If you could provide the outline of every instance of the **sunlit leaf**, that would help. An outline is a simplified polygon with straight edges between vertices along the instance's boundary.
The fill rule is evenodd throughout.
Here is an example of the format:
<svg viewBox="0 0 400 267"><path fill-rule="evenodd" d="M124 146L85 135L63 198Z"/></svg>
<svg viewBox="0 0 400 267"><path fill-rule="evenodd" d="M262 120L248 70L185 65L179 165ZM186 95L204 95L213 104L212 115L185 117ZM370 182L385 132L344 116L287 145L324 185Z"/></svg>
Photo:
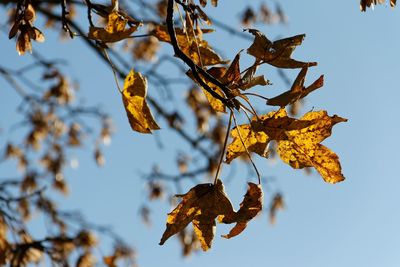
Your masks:
<svg viewBox="0 0 400 267"><path fill-rule="evenodd" d="M229 217L225 215L218 216L218 221L221 223L237 223L230 231L227 235L223 235L222 237L227 238L231 238L238 235L246 228L249 221L251 220L262 210L263 194L261 186L250 182L248 185L248 189L243 201L240 205L240 210L233 215L235 216Z"/></svg>
<svg viewBox="0 0 400 267"><path fill-rule="evenodd" d="M273 106L277 106L284 107L297 101L303 98L313 91L322 87L324 80L324 75L320 76L314 83L307 87L304 86L305 78L307 73L308 67L303 67L294 82L290 90L283 93L273 98L267 99L267 104Z"/></svg>
<svg viewBox="0 0 400 267"><path fill-rule="evenodd" d="M104 43L117 42L127 38L134 32L135 32L140 25L139 23L133 26L129 26L129 28L125 29L127 24L128 20L121 15L116 11L114 11L109 14L108 18L108 22L106 28L96 27L90 27L89 30L88 37L92 39L104 42Z"/></svg>
<svg viewBox="0 0 400 267"><path fill-rule="evenodd" d="M321 175L326 182L333 183L343 181L344 177L341 172L341 168L338 156L327 148L319 143L331 135L332 128L336 123L348 121L338 116L328 116L326 111L314 111L306 113L300 120L288 117L285 109L281 109L262 116L253 118L251 124L239 126L239 132L236 128L232 130L233 141L227 148L226 160L228 164L233 159L245 153L246 150L242 143L244 142L249 152L255 152L261 156L265 156L265 150L269 141L274 140L278 142L278 152L282 160L294 168L314 167ZM243 134L240 137L239 133Z"/></svg>
<svg viewBox="0 0 400 267"><path fill-rule="evenodd" d="M133 130L143 133L151 133L151 130L156 130L160 129L153 117L146 101L147 89L147 82L145 78L139 73L132 70L127 76L125 80L124 87L122 94L123 103L126 110L130 125Z"/></svg>
<svg viewBox="0 0 400 267"><path fill-rule="evenodd" d="M209 45L206 41L201 39L201 33L208 33L214 30L206 29L201 29L201 31L195 29L191 30L183 30L176 27L176 36L178 44L183 53L184 53L193 60L194 63L203 66L209 66L219 64L224 64L226 63ZM171 41L166 27L159 25L150 33L161 41L170 43Z"/></svg>
<svg viewBox="0 0 400 267"><path fill-rule="evenodd" d="M279 68L300 68L308 66L315 66L318 64L315 62L303 62L292 59L291 56L296 47L302 44L302 42L305 36L304 34L278 40L273 42L268 39L264 34L257 30L253 29L247 30L255 36L255 37L252 45L247 49L247 53L253 56L258 60L262 61Z"/></svg>
<svg viewBox="0 0 400 267"><path fill-rule="evenodd" d="M246 147L249 152L254 152L258 154L263 157L267 157L267 145L270 140L266 134L261 131L257 132L252 130L250 125L240 125L236 127L231 131L231 136L234 138L231 144L227 147L226 158L226 163L230 163L234 159L240 156L246 152ZM243 145L242 140L244 141L245 147Z"/></svg>
<svg viewBox="0 0 400 267"><path fill-rule="evenodd" d="M215 228L215 220L220 214L230 218L234 213L232 205L225 192L222 182L219 179L216 184L200 184L192 188L185 194L176 196L182 197L182 201L178 205L172 212L168 214L166 228L159 245L163 245L168 238L183 230L191 221L195 232L201 244L202 249L205 251L209 249L214 236Z"/></svg>

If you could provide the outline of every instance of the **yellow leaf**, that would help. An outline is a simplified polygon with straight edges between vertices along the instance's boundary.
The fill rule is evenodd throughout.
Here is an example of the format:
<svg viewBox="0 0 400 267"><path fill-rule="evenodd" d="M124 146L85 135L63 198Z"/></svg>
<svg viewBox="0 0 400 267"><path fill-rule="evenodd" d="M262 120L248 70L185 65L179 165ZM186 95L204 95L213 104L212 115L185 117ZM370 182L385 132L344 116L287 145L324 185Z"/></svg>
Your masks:
<svg viewBox="0 0 400 267"><path fill-rule="evenodd" d="M134 32L135 32L140 25L139 23L134 26L132 26L125 30L128 20L126 19L116 11L111 12L108 17L108 22L106 28L94 27L90 27L88 37L92 39L104 42L104 43L117 42L127 38Z"/></svg>
<svg viewBox="0 0 400 267"><path fill-rule="evenodd" d="M341 167L338 156L333 152L319 143L331 135L332 128L336 123L348 121L347 120L336 115L329 117L326 111L317 111L315 112L309 112L302 117L300 121L308 121L313 123L310 126L295 130L286 131L286 135L288 136L288 140L282 140L278 142L278 152L282 160L294 168L314 167L320 174L327 183L334 183L342 181L345 179L341 171Z"/></svg>
<svg viewBox="0 0 400 267"><path fill-rule="evenodd" d="M258 132L252 130L250 125L240 125L231 130L231 136L234 138L231 144L227 147L226 159L226 163L230 163L233 159L247 152L242 142L242 139L246 147L249 152L254 152L258 154L263 157L266 157L267 147L270 140L266 134L262 131Z"/></svg>
<svg viewBox="0 0 400 267"><path fill-rule="evenodd" d="M218 216L218 221L221 223L226 223L228 224L236 222L236 224L230 231L227 235L222 235L222 237L227 238L231 238L238 235L247 227L247 223L257 215L262 210L263 194L261 186L250 182L248 189L243 201L240 205L240 210L231 217L224 215Z"/></svg>
<svg viewBox="0 0 400 267"><path fill-rule="evenodd" d="M168 214L166 228L159 245L163 245L168 238L181 231L191 222L192 222L196 235L200 242L203 250L205 251L209 249L214 236L215 228L215 219L220 215L224 215L230 218L234 213L232 205L229 199L224 191L224 187L221 181L219 179L216 184L200 184L192 188L185 195L177 195L178 197L182 197L182 200L172 212Z"/></svg>
<svg viewBox="0 0 400 267"><path fill-rule="evenodd" d="M153 117L146 101L147 89L147 82L145 78L139 73L135 72L132 69L125 79L124 88L122 93L122 97L123 101L131 127L135 131L143 133L151 133L151 130L156 130L160 129Z"/></svg>
<svg viewBox="0 0 400 267"><path fill-rule="evenodd" d="M332 128L336 123L348 121L347 120L335 115L331 117L324 111L317 111L309 112L303 116L300 120L288 117L285 108L262 116L253 118L251 123L246 125L241 125L237 128L234 128L231 133L234 138L232 142L227 148L226 160L228 164L235 158L247 152L242 143L242 139L249 152L254 152L265 157L265 150L269 141L275 139L278 143L278 152L282 160L294 168L314 167L321 175L326 182L335 183L344 180L338 156L327 148L319 143L331 135Z"/></svg>
<svg viewBox="0 0 400 267"><path fill-rule="evenodd" d="M209 66L219 64L224 64L226 63L209 45L206 41L201 39L200 33L208 33L213 31L209 29L201 29L201 31L195 29L185 31L181 29L177 28L175 29L177 41L180 48L186 55L192 59L195 64L203 66ZM159 39L159 41L166 42L170 43L171 41L166 26L157 25L152 32L153 35Z"/></svg>
<svg viewBox="0 0 400 267"><path fill-rule="evenodd" d="M320 144L316 144L314 145L308 144L305 146L300 146L293 142L287 141L280 141L278 147L278 152L281 158L284 162L288 164L292 167L296 169L307 167L314 167L320 174L323 178L325 182L332 183L342 182L345 178L341 172L341 167L338 156L333 152L326 147Z"/></svg>
<svg viewBox="0 0 400 267"><path fill-rule="evenodd" d="M272 42L262 33L260 31L253 29L249 29L249 32L255 36L253 43L247 50L247 53L253 56L258 60L262 61L279 68L300 68L308 66L315 66L318 64L315 62L303 62L292 59L291 55L297 46L301 45L302 42L305 36L304 34L282 39Z"/></svg>

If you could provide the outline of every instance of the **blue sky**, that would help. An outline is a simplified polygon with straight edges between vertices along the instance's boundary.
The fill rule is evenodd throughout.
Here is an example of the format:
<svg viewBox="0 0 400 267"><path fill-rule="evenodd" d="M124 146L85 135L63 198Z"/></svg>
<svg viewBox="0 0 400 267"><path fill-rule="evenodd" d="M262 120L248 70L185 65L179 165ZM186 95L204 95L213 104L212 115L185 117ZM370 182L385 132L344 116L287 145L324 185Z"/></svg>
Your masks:
<svg viewBox="0 0 400 267"><path fill-rule="evenodd" d="M319 267L342 266L375 266L394 267L400 265L400 214L398 210L400 184L398 170L400 145L398 141L399 124L398 120L400 91L397 80L400 74L399 58L400 34L397 26L400 22L399 10L383 6L361 13L357 1L340 0L333 2L310 0L306 1L281 1L283 9L289 17L289 24L281 26L259 26L272 39L278 36L290 36L303 33L307 35L303 45L295 50L295 58L319 62L319 66L310 70L309 81L325 73L325 86L308 97L303 111L325 109L332 115L337 114L350 120L334 127L333 135L323 143L339 155L346 181L335 185L326 184L316 173L308 176L281 163L272 165L257 157L256 162L262 173L277 178L279 188L284 194L288 207L278 215L277 225L271 226L265 213L251 222L243 234L230 240L219 238L219 234L225 234L229 228L219 225L212 249L206 253L200 252L187 259L181 258L177 240L168 240L164 246L157 246L165 226L166 213L171 209L166 203L151 202L153 226L148 228L142 224L138 215L138 207L145 200L146 190L139 174L148 170L156 162L171 172L171 151L181 145L173 134L159 132L167 146L161 151L157 149L154 137L132 133L110 69L98 61L93 53L83 48L80 40L59 43L56 36L49 34L46 43L33 48L50 56L67 57L70 61L67 70L80 81L80 93L90 105L99 103L112 115L117 129L110 147L105 149L106 165L99 170L91 160L91 146L87 144L82 152L73 152L80 161L80 169L66 171L72 192L60 206L81 209L89 220L110 225L137 248L139 266L216 266L222 264L229 266ZM1 91L0 124L2 128L18 118L15 114L16 95L0 80ZM249 46L249 42L219 31L209 41L231 58L241 49ZM219 0L219 7L209 12L239 29L236 16L246 1ZM30 56L18 57L14 42L6 40L6 35L2 33L0 44L2 62L17 67L27 64ZM237 208L245 191L245 182L250 178L245 170L240 169L226 189ZM283 84L270 68L265 74L275 83L264 95L273 96L281 93ZM3 129L0 139L2 143L12 135ZM184 88L177 88L177 96L184 94ZM251 5L258 8L260 1L252 1ZM296 72L288 72L293 78Z"/></svg>

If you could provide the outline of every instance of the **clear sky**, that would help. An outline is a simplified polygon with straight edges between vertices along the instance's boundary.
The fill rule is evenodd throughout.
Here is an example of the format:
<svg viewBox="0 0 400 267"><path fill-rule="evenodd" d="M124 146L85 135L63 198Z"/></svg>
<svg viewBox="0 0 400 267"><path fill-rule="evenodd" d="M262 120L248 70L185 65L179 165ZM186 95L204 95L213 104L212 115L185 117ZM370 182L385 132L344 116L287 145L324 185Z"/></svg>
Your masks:
<svg viewBox="0 0 400 267"><path fill-rule="evenodd" d="M200 252L187 259L181 258L177 240L173 238L163 246L158 245L170 207L163 203L151 202L153 226L149 228L143 225L138 214L138 207L145 200L146 192L140 173L148 171L155 162L167 169L171 164L170 151L181 145L173 135L160 132L159 136L167 144L164 150L158 150L153 137L132 133L110 69L98 61L93 53L83 48L80 41L57 43L57 36L49 35L45 44L33 46L50 57L66 57L70 60L68 71L82 83L80 93L90 105L99 103L112 115L117 129L110 147L105 149L106 165L99 170L85 151L73 152L80 161L80 169L67 171L71 192L70 197L62 202L61 207L81 209L89 220L110 225L137 248L140 266L227 266L315 267L352 266L373 266L396 267L400 265L400 214L398 206L400 202L399 157L400 145L398 138L400 127L398 118L400 91L397 79L400 75L400 10L382 6L361 14L357 0L322 1L318 0L298 1L281 1L283 9L289 17L289 24L284 26L260 26L260 30L272 38L306 33L306 40L295 52L295 58L319 62L319 66L310 70L310 79L325 73L325 86L309 96L303 111L325 109L332 115L337 114L350 120L334 127L333 135L323 143L339 155L346 181L335 185L327 184L315 173L310 177L279 162L273 166L260 159L256 163L265 175L274 177L286 200L287 208L278 214L277 225L271 226L265 213L251 222L243 234L230 240L219 238L230 229L219 225L212 249L206 253ZM15 95L0 79L0 127L3 128L15 119ZM249 42L227 34L218 29L218 34L209 41L231 58L240 50L249 46ZM210 10L213 15L240 29L237 19L242 6L247 5L246 1L220 0L218 9ZM14 43L3 33L0 37L1 61L15 67L25 65L30 55L18 58ZM250 177L237 175L226 188L237 208L245 191L245 183ZM265 73L276 84L264 94L274 96L281 92L283 83L274 74ZM4 128L0 138L2 143L11 136ZM251 1L251 6L258 7L261 1ZM86 145L86 152L91 154L91 146ZM177 95L184 94L182 87ZM296 74L290 71L291 78Z"/></svg>

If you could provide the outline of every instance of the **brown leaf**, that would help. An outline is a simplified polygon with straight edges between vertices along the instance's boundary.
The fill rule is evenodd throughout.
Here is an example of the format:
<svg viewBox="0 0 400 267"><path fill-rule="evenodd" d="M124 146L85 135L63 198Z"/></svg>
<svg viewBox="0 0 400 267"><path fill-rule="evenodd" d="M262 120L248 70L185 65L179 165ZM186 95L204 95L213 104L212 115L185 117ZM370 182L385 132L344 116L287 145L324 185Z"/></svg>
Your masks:
<svg viewBox="0 0 400 267"><path fill-rule="evenodd" d="M88 38L104 42L105 43L113 42L117 42L127 38L134 32L135 32L140 25L139 23L126 29L125 30L128 20L124 17L117 11L114 11L109 14L108 18L108 22L106 28L96 27L90 27L89 29Z"/></svg>
<svg viewBox="0 0 400 267"><path fill-rule="evenodd" d="M124 88L122 93L122 97L123 101L131 127L135 131L143 133L151 133L151 130L156 130L160 129L153 117L146 101L147 89L147 82L145 78L139 73L132 70L127 76L124 83Z"/></svg>
<svg viewBox="0 0 400 267"><path fill-rule="evenodd" d="M238 235L246 228L249 221L251 220L262 210L263 194L261 186L250 182L248 183L249 187L243 201L240 205L240 210L231 217L225 215L221 215L217 218L219 222L228 224L236 222L236 224L230 231L228 235L222 235L222 237L227 238L231 238Z"/></svg>
<svg viewBox="0 0 400 267"><path fill-rule="evenodd" d="M278 143L278 153L282 160L294 168L314 167L321 175L326 182L333 183L339 182L345 179L341 172L341 168L338 156L327 148L320 144L323 140L330 136L332 128L336 123L348 121L338 116L328 116L326 111L317 111L309 112L303 116L300 120L288 117L285 109L281 109L275 112L271 112L265 115L253 118L251 123L246 125L242 125L232 130L233 141L227 148L226 160L228 164L231 160L247 152L246 147L249 152L255 152L262 156L266 156L265 150L270 140L276 140ZM246 148L242 145L242 139L245 144ZM241 141L239 133L241 134Z"/></svg>
<svg viewBox="0 0 400 267"><path fill-rule="evenodd" d="M363 12L365 12L367 7L369 7L373 8L374 6L375 5L380 4L384 4L385 2L385 0L361 0L360 3L360 10ZM393 7L396 5L396 0L390 0L390 6Z"/></svg>
<svg viewBox="0 0 400 267"><path fill-rule="evenodd" d="M267 105L284 107L297 101L303 98L313 91L322 87L324 82L324 75L320 76L314 83L307 87L304 86L305 78L307 73L308 67L303 67L294 82L290 90L283 93L273 98L267 99Z"/></svg>
<svg viewBox="0 0 400 267"><path fill-rule="evenodd" d="M168 214L166 228L159 245L163 245L168 238L183 230L191 221L195 232L201 244L202 249L205 251L211 247L211 243L214 236L215 226L215 220L217 216L222 215L231 218L234 212L231 202L224 191L224 187L221 181L218 179L216 184L200 184L192 188L185 194L176 196L182 197L182 201L178 205L172 212Z"/></svg>
<svg viewBox="0 0 400 267"><path fill-rule="evenodd" d="M278 153L283 161L287 163L294 168L314 167L320 174L327 183L334 183L342 181L345 179L341 171L341 166L337 155L326 147L319 143L331 135L332 128L336 123L348 121L345 119L335 115L331 117L327 115L326 111L315 111L306 113L301 119L303 121L308 121L313 123L309 126L296 130L285 131L288 138L287 140L282 140L278 142Z"/></svg>
<svg viewBox="0 0 400 267"><path fill-rule="evenodd" d="M203 66L209 66L219 64L224 64L226 63L209 45L206 41L201 39L201 34L205 33L214 32L210 29L203 29L199 30L195 29L186 31L182 29L176 28L175 31L178 44L183 53L184 53L193 60L194 63ZM166 27L161 25L157 25L151 33L151 34L159 39L159 41L166 42L170 43L171 41Z"/></svg>
<svg viewBox="0 0 400 267"><path fill-rule="evenodd" d="M247 53L253 56L258 60L262 61L279 68L302 68L308 66L315 66L318 64L315 62L303 62L292 59L291 55L297 46L301 45L302 42L305 36L305 34L295 36L271 42L264 34L257 30L253 29L249 29L248 31L255 36L253 43L247 50Z"/></svg>

